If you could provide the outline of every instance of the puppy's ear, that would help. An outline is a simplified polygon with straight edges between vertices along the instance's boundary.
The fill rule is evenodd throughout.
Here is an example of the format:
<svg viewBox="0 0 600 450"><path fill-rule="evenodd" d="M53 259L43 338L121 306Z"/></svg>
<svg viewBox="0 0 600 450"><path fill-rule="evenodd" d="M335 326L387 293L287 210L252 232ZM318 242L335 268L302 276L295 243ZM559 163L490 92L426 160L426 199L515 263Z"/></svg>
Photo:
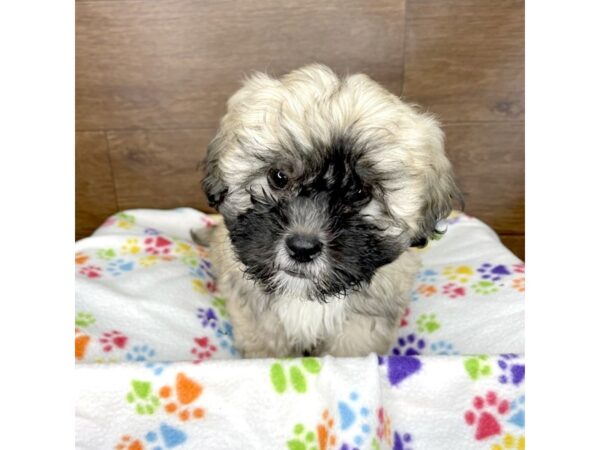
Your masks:
<svg viewBox="0 0 600 450"><path fill-rule="evenodd" d="M457 186L451 169L448 162L448 166L442 173L435 171L425 178L425 197L421 212L421 217L418 223L418 230L411 242L411 246L421 248L427 245L428 239L434 239L443 234L444 230L438 230L437 226L439 222L447 217L455 207L461 210L464 209L464 200L462 194Z"/></svg>
<svg viewBox="0 0 600 450"><path fill-rule="evenodd" d="M219 155L220 151L220 140L217 135L208 146L207 154L203 162L204 176L202 183L202 186L206 195L210 206L218 209L220 204L222 203L226 196L228 191L228 187L225 183L221 172L218 166Z"/></svg>
<svg viewBox="0 0 600 450"><path fill-rule="evenodd" d="M444 144L444 134L438 122L428 116L427 125L429 130L427 134L428 138L427 151L421 154L427 157L427 162L421 166L425 169L422 173L423 193L420 215L417 225L417 229L411 243L412 247L423 247L427 245L428 240L440 237L444 230L438 230L437 226L440 221L448 217L454 208L464 209L464 199L456 183L451 164L445 153Z"/></svg>

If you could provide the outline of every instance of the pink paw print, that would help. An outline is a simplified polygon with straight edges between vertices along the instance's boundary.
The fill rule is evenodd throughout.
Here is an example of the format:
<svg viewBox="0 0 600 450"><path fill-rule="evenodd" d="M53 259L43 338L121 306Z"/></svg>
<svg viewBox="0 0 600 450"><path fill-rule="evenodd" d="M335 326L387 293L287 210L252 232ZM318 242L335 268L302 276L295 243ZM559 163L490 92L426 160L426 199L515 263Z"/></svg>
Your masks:
<svg viewBox="0 0 600 450"><path fill-rule="evenodd" d="M89 266L82 267L79 273L88 277L89 278L97 278L101 277L102 271L101 267L91 265L87 265Z"/></svg>
<svg viewBox="0 0 600 450"><path fill-rule="evenodd" d="M473 401L474 410L470 410L465 413L465 420L468 425L476 427L475 440L482 440L492 436L499 435L502 431L501 426L496 417L506 414L509 409L509 404L507 400L499 400L495 392L491 391L486 394L485 398L480 396L476 396Z"/></svg>
<svg viewBox="0 0 600 450"><path fill-rule="evenodd" d="M144 242L146 254L147 253L154 255L166 255L170 254L172 242L169 240L161 236L153 236L145 239Z"/></svg>
<svg viewBox="0 0 600 450"><path fill-rule="evenodd" d="M102 348L104 352L111 352L115 348L124 349L127 343L128 338L119 331L113 330L115 331L107 332L103 333L101 338L99 340L103 346Z"/></svg>
<svg viewBox="0 0 600 450"><path fill-rule="evenodd" d="M408 325L408 318L409 316L411 311L410 308L406 308L406 309L401 319L400 323L400 327L404 327Z"/></svg>
<svg viewBox="0 0 600 450"><path fill-rule="evenodd" d="M205 360L210 358L217 349L215 345L211 344L208 337L204 337L202 338L194 338L194 342L196 346L192 348L191 352L196 358L193 363L197 364Z"/></svg>
<svg viewBox="0 0 600 450"><path fill-rule="evenodd" d="M466 295L466 291L465 287L459 285L451 282L443 286L443 294L448 296L451 298L455 298L459 297L464 296Z"/></svg>
<svg viewBox="0 0 600 450"><path fill-rule="evenodd" d="M522 262L521 262L513 265L513 271L516 273L525 273L525 264Z"/></svg>

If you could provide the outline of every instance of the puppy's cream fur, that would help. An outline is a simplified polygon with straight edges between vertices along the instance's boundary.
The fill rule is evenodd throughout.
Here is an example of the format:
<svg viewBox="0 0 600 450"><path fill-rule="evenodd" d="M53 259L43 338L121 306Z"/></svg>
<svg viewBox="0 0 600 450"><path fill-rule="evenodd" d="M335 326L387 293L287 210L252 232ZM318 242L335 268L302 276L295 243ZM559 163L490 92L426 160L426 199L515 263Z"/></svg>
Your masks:
<svg viewBox="0 0 600 450"><path fill-rule="evenodd" d="M233 326L236 346L245 357L268 357L299 356L307 352L313 355L357 356L388 351L407 301L420 262L409 246L426 241L436 233L436 224L450 213L453 199L460 199L443 146L443 133L435 120L403 102L365 75L354 75L341 79L325 66L311 65L295 71L278 80L261 73L252 76L230 100L218 133L209 148L206 164L205 190L225 218L226 226L221 219L210 235L196 236L201 242L208 239L220 290L225 298ZM266 286L247 276L248 268L241 260L228 230L240 216L253 208L257 198L293 201L298 193L273 191L266 179L269 168L287 158L294 167L291 172L307 175L310 170L309 160L318 148L327 148L341 137L353 143L349 152L361 148L359 170L371 190L370 201L357 212L361 220L380 229L379 238L393 242L400 254L393 261L380 266L367 281L317 302L309 294L311 281L273 269ZM292 215L288 227L317 233L326 228L325 214L309 204L304 214ZM310 273L321 276L329 271L335 253L325 251L322 258L310 265ZM272 265L286 258L278 241L273 243Z"/></svg>

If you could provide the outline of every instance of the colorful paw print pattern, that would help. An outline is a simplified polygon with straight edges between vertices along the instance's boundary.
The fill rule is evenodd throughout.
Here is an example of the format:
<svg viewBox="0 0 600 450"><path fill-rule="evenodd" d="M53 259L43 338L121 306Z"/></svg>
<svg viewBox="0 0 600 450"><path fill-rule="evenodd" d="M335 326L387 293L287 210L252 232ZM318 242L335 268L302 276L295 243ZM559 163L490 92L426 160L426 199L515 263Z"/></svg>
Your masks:
<svg viewBox="0 0 600 450"><path fill-rule="evenodd" d="M359 394L356 392L352 392L347 400L338 402L338 411L340 419L340 425L341 433L346 435L350 433L351 442L347 444L349 449L355 446L359 448L366 442L368 442L373 430L370 424L371 411L365 406L360 404L359 399Z"/></svg>
<svg viewBox="0 0 600 450"><path fill-rule="evenodd" d="M471 379L475 381L483 378L491 376L492 372L492 366L487 355L480 355L466 358L464 362L464 367L468 375Z"/></svg>
<svg viewBox="0 0 600 450"><path fill-rule="evenodd" d="M180 421L185 422L191 419L196 420L202 419L205 413L204 409L196 404L203 392L203 387L200 383L180 372L177 374L174 386L165 385L159 391L159 396L164 402L164 409L166 413L176 415Z"/></svg>
<svg viewBox="0 0 600 450"><path fill-rule="evenodd" d="M525 375L525 365L516 354L502 354L497 363L502 372L498 379L501 384L512 384L516 386L520 385L524 381Z"/></svg>
<svg viewBox="0 0 600 450"><path fill-rule="evenodd" d="M282 394L288 391L296 392L301 394L306 393L308 389L307 376L312 375L318 375L321 369L321 364L316 358L300 358L290 360L277 362L272 365L270 371L270 377L273 388L278 394Z"/></svg>
<svg viewBox="0 0 600 450"><path fill-rule="evenodd" d="M175 448L185 444L188 439L187 434L182 430L163 422L159 425L158 429L149 431L145 434L143 439L135 438L129 435L123 435L115 447L115 450L163 450Z"/></svg>
<svg viewBox="0 0 600 450"><path fill-rule="evenodd" d="M134 405L136 413L140 415L149 415L153 414L158 410L160 403L159 398L152 391L152 383L147 381L133 380L131 383L131 390L127 393L126 398L127 402Z"/></svg>
<svg viewBox="0 0 600 450"><path fill-rule="evenodd" d="M473 408L467 411L464 417L467 425L475 428L475 440L483 440L502 433L502 426L500 421L504 415L508 413L510 406L507 400L498 398L497 392L490 391L484 396L476 396L473 400L472 404Z"/></svg>
<svg viewBox="0 0 600 450"><path fill-rule="evenodd" d="M335 432L335 421L330 411L326 409L322 413L317 425L313 428L300 423L296 424L293 429L293 438L287 441L287 448L290 450L334 450L338 441Z"/></svg>
<svg viewBox="0 0 600 450"><path fill-rule="evenodd" d="M436 314L421 314L417 320L418 331L430 334L440 329L441 325L437 319Z"/></svg>
<svg viewBox="0 0 600 450"><path fill-rule="evenodd" d="M418 335L412 333L406 336L402 336L397 339L396 345L391 351L391 355L403 355L410 356L419 355L423 353L427 346L425 339L418 336Z"/></svg>
<svg viewBox="0 0 600 450"><path fill-rule="evenodd" d="M499 443L496 443L491 446L491 450L525 450L525 435L515 435L508 433L504 435Z"/></svg>
<svg viewBox="0 0 600 450"><path fill-rule="evenodd" d="M418 373L422 367L422 363L418 358L410 356L388 356L386 357L378 356L378 361L380 366L385 366L387 378L389 382L392 386L397 386L406 379Z"/></svg>

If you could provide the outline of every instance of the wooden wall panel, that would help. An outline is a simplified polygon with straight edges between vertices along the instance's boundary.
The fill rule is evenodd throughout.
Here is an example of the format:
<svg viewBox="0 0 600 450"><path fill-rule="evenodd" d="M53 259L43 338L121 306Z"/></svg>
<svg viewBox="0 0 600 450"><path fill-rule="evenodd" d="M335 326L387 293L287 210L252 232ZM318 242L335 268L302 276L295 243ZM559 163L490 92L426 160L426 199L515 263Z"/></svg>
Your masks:
<svg viewBox="0 0 600 450"><path fill-rule="evenodd" d="M524 20L523 1L505 0L490 1L484 0L420 0L408 2L404 95L440 116L443 121L522 121L524 116Z"/></svg>
<svg viewBox="0 0 600 450"><path fill-rule="evenodd" d="M76 240L85 237L92 233L106 218L119 210L116 198L105 132L76 132L76 153L75 157L76 167L76 201L75 205L76 215L75 220Z"/></svg>
<svg viewBox="0 0 600 450"><path fill-rule="evenodd" d="M183 128L214 127L225 110L226 99L239 87L243 76L257 70L266 71L278 75L308 63L320 61L343 73L366 70L375 78L397 93L401 92L401 82L403 46L404 1L380 0L376 2L349 0L243 1L200 1L173 0L151 1L124 0L105 2L80 2L76 4L77 129Z"/></svg>
<svg viewBox="0 0 600 450"><path fill-rule="evenodd" d="M119 206L124 209L135 208L171 208L187 206L203 210L208 210L208 204L202 192L199 166L212 135L212 130L138 130L134 131L108 131L111 159L114 169L115 184L118 194Z"/></svg>

